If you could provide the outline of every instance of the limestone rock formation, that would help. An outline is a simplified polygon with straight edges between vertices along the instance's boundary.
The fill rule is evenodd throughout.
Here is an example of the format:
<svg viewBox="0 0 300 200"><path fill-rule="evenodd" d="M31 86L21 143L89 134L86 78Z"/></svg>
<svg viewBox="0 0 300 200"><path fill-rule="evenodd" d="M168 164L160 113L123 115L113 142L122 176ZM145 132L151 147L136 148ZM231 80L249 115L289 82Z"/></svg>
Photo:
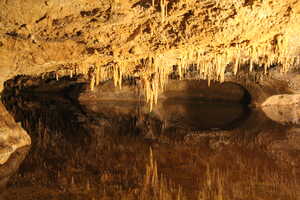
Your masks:
<svg viewBox="0 0 300 200"><path fill-rule="evenodd" d="M300 94L283 94L281 95L276 95L269 97L266 101L262 103L262 107L275 106L282 106L293 105L300 104Z"/></svg>
<svg viewBox="0 0 300 200"><path fill-rule="evenodd" d="M31 0L22 1L15 0L0 0L0 91L2 91L4 82L14 76L22 74L43 76L46 72L55 71L57 79L66 75L84 74L86 79L90 82L91 89L105 81L112 79L115 86L122 87L122 82L124 77L138 78L144 90L146 100L150 105L150 109L157 102L159 95L165 89L168 78L172 74L180 80L187 79L207 79L209 85L212 80L223 82L227 80L226 73L235 74L240 70L254 70L267 74L267 70L273 66L284 72L290 70L295 73L299 72L300 36L300 2L296 0L277 1L261 0L237 0L233 1L221 0L205 0L201 1L181 0L177 1L153 0ZM1 114L0 125L3 137L4 145L12 144L4 150L1 163L5 162L9 156L16 148L30 144L30 139L26 134L8 115L4 108L0 104ZM12 142L4 137L20 138Z"/></svg>
<svg viewBox="0 0 300 200"><path fill-rule="evenodd" d="M57 71L58 75L81 73L88 74L91 81L91 88L105 80L113 78L116 85L121 86L123 76L135 76L143 78L148 101L154 101L157 97L157 91L162 89L168 74L172 71L174 64L178 66L177 70L180 78L186 78L185 73L192 64L196 66L199 73L199 77L203 79L224 81L225 70L230 70L236 73L243 64L249 65L249 69L255 69L260 66L266 69L276 64L282 65L282 72L292 68L299 62L300 34L299 22L300 18L299 0L280 1L256 0L250 1L240 0L232 1L218 0L192 1L182 0L178 1L138 0L108 0L98 1L94 0L48 1L31 0L25 1L9 1L1 0L0 29L0 70L1 74L0 85L7 79L19 74L39 74L49 71Z"/></svg>
<svg viewBox="0 0 300 200"><path fill-rule="evenodd" d="M277 122L284 124L289 124L287 123L294 124L300 124L300 94L283 94L281 95L275 95L268 98L262 105L262 109L269 118Z"/></svg>
<svg viewBox="0 0 300 200"><path fill-rule="evenodd" d="M24 131L20 125L20 124L16 123L13 118L6 110L2 103L0 103L0 165L4 164L9 158L12 153L13 153L19 148L30 145L31 144L31 140L29 135Z"/></svg>
<svg viewBox="0 0 300 200"><path fill-rule="evenodd" d="M300 124L300 105L296 105L290 104L292 105L278 106L279 105L272 106L262 107L262 109L266 115L268 117L274 121L278 122L282 124Z"/></svg>

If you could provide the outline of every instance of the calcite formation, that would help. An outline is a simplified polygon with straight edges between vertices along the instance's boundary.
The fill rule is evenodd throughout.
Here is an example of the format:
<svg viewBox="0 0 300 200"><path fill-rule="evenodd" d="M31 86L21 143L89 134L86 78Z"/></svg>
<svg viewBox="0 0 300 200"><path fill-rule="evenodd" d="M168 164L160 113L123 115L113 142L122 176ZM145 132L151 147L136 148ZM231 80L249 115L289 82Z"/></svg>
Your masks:
<svg viewBox="0 0 300 200"><path fill-rule="evenodd" d="M18 74L31 74L36 75L51 71L57 71L57 78L64 75L85 74L90 81L91 89L105 80L114 79L115 85L121 87L123 78L129 76L138 77L141 81L145 90L147 100L151 105L157 101L158 94L163 90L169 74L175 69L181 79L187 79L186 72L192 69L197 72L197 78L212 80L225 81L224 73L229 70L235 73L245 65L251 70L261 67L266 71L271 66L279 66L282 71L290 70L299 64L300 32L300 3L296 0L279 1L259 0L238 0L232 1L218 0L214 1L210 0L193 1L187 0L173 1L159 0L75 0L66 1L62 0L44 1L35 0L19 1L9 1L1 0L0 29L0 70L1 74L0 83Z"/></svg>

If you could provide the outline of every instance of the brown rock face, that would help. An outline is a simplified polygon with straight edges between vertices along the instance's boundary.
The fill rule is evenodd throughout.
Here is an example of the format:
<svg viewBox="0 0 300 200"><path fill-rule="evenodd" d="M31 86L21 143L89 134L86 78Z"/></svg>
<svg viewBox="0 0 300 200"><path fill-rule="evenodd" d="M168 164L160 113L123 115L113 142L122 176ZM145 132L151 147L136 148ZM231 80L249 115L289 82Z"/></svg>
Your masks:
<svg viewBox="0 0 300 200"><path fill-rule="evenodd" d="M29 135L22 129L20 125L16 123L11 115L7 112L2 103L0 103L0 165L4 164L9 158L11 154L15 152L17 149L31 144L31 140Z"/></svg>

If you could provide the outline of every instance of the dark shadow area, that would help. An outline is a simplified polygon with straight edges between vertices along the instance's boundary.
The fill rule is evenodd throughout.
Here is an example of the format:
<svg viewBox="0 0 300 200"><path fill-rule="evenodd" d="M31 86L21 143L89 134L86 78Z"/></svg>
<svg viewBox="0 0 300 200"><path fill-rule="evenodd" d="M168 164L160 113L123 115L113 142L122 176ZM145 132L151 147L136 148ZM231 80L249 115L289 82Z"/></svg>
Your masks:
<svg viewBox="0 0 300 200"><path fill-rule="evenodd" d="M241 104L227 103L220 103L206 102L187 100L174 100L170 99L163 102L163 108L169 112L169 116L166 116L166 119L170 121L167 123L176 124L176 122L178 126L184 127L188 130L198 131L205 130L228 130L238 128L243 122L247 120L251 112L251 111L248 107Z"/></svg>
<svg viewBox="0 0 300 200"><path fill-rule="evenodd" d="M251 94L242 86L236 83L231 82L227 82L221 83L213 81L208 85L208 80L171 80L166 87L166 89L163 94L163 99L178 99L198 101L212 103L217 103L241 104L246 106L251 103Z"/></svg>
<svg viewBox="0 0 300 200"><path fill-rule="evenodd" d="M0 200L1 198L1 193L4 189L5 190L7 183L11 177L12 176L18 171L19 167L24 160L30 148L31 147L24 147L17 150L11 155L9 159L5 164L1 165L0 166Z"/></svg>
<svg viewBox="0 0 300 200"><path fill-rule="evenodd" d="M14 115L16 122L21 122L23 127L31 134L34 145L37 138L49 143L53 142L65 141L75 148L85 148L90 142L90 127L94 125L98 126L99 122L105 124L107 132L116 135L139 136L149 138L149 134L152 139L162 135L166 132L172 132L176 133L176 130L184 130L184 135L192 131L219 130L231 130L239 127L249 118L251 111L248 105L251 101L251 97L247 90L237 84L231 83L213 83L208 87L206 81L175 81L171 86L166 89L153 112L149 112L148 105L138 100L136 96L137 101L126 101L126 90L121 97L115 95L115 100L106 101L94 100L92 97L84 102L79 102L79 95L89 94L84 92L88 86L81 79L81 77L63 77L57 81L54 73L45 74L43 79L40 77L18 76L5 82L2 100L8 111ZM104 93L101 90L100 95ZM45 133L51 133L49 136ZM109 91L105 91L109 95ZM172 134L174 138L177 136Z"/></svg>
<svg viewBox="0 0 300 200"><path fill-rule="evenodd" d="M42 132L45 128L45 132L62 133L61 137L69 141L73 144L84 145L84 141L88 142L89 133L80 122L80 116L84 114L78 101L77 102L78 95L83 89L83 84L77 82L77 78L71 79L66 77L61 79L60 81L56 81L52 74L48 74L50 76L44 79L38 78L31 78L27 76L17 76L15 79L5 82L5 88L3 92L2 101L10 113L12 113L16 121L22 123L22 125L28 133L32 134L33 139L36 137L41 137L38 132Z"/></svg>

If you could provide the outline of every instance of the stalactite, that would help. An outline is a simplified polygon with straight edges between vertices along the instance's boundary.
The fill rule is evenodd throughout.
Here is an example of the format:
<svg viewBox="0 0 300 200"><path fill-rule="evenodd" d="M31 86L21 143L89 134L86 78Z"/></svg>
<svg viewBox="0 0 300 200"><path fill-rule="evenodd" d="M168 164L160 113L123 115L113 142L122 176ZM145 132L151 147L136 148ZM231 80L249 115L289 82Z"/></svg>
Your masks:
<svg viewBox="0 0 300 200"><path fill-rule="evenodd" d="M252 72L253 70L253 61L254 60L250 59L250 66L249 71Z"/></svg>
<svg viewBox="0 0 300 200"><path fill-rule="evenodd" d="M235 50L237 51L237 55L235 59L234 70L233 71L236 76L237 73L239 68L240 62L240 49L238 48Z"/></svg>
<svg viewBox="0 0 300 200"><path fill-rule="evenodd" d="M95 86L95 76L96 75L92 74L90 82L90 90L93 91Z"/></svg>
<svg viewBox="0 0 300 200"><path fill-rule="evenodd" d="M123 58L115 61L115 65L95 65L94 75L91 79L91 88L106 80L113 79L114 83L116 87L122 87L122 81L123 77L133 74L136 66L143 66L133 75L141 78L146 100L151 110L158 100L159 94L163 92L168 79L169 74L173 72L173 65L176 64L180 81L189 77L190 66L195 67L193 78L200 79L206 79L209 86L214 81L225 82L225 72L227 67L231 66L232 72L237 74L241 65L248 64L250 72L254 70L254 66L257 65L264 68L265 74L271 66L277 63L282 65L281 71L287 71L295 62L300 62L298 58L289 57L287 50L287 41L282 39L275 48L272 44L258 43L254 45L250 45L246 46L242 44L238 44L234 47L228 46L221 50L216 51L216 49L203 47L195 47L183 46L173 50L167 50L158 54L153 54L149 53L143 57ZM82 66L77 69L78 73L88 74L89 68L89 64L83 62ZM164 8L167 4L165 0L161 0L162 13L166 11ZM174 63L171 59L177 60ZM76 66L75 73L76 75Z"/></svg>
<svg viewBox="0 0 300 200"><path fill-rule="evenodd" d="M96 67L95 74L96 72L95 77L95 84L98 85L99 85L100 81L100 77L101 79L100 74L100 66L98 65L96 65Z"/></svg>
<svg viewBox="0 0 300 200"><path fill-rule="evenodd" d="M69 70L70 72L70 77L73 78L73 69Z"/></svg>
<svg viewBox="0 0 300 200"><path fill-rule="evenodd" d="M114 70L113 74L114 72L113 78L115 86L120 88L122 87L122 83L124 63L122 62L119 63L114 66Z"/></svg>
<svg viewBox="0 0 300 200"><path fill-rule="evenodd" d="M161 14L162 22L164 22L166 17L167 17L167 4L168 6L167 0L160 0Z"/></svg>

